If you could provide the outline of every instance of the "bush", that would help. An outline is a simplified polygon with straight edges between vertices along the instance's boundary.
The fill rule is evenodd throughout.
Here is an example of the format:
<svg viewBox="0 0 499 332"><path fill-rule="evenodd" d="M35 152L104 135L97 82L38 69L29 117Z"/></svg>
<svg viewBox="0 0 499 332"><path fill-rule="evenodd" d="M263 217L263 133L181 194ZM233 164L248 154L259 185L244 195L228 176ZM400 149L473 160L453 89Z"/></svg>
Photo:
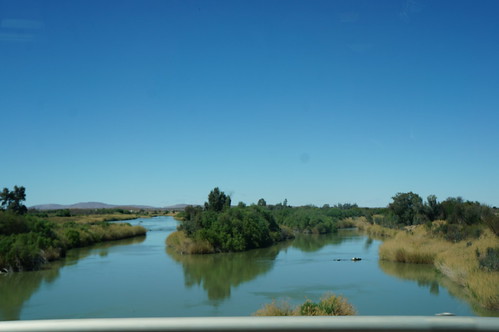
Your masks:
<svg viewBox="0 0 499 332"><path fill-rule="evenodd" d="M319 303L316 303L309 300L292 310L289 304L285 302L277 303L274 301L270 304L266 304L253 315L259 316L338 316L355 315L356 311L352 305L344 298L327 292L321 299Z"/></svg>
<svg viewBox="0 0 499 332"><path fill-rule="evenodd" d="M432 234L442 237L448 241L455 242L462 241L468 239L474 239L479 238L482 233L482 228L478 225L465 225L453 224L444 222L435 225L432 229Z"/></svg>
<svg viewBox="0 0 499 332"><path fill-rule="evenodd" d="M49 247L52 243L51 239L44 238L40 235L35 233L24 233L0 237L0 251L2 254L0 257L0 268L14 271L33 270L38 269L46 260L43 254L43 250Z"/></svg>
<svg viewBox="0 0 499 332"><path fill-rule="evenodd" d="M294 316L295 314L293 310L287 302L279 302L279 303L274 300L271 304L266 304L260 309L253 314L255 316Z"/></svg>
<svg viewBox="0 0 499 332"><path fill-rule="evenodd" d="M479 260L479 265L482 269L490 271L495 271L495 272L499 271L499 247L494 248L488 247L486 251L486 253L482 258L482 255L477 250L477 256Z"/></svg>
<svg viewBox="0 0 499 332"><path fill-rule="evenodd" d="M0 234L6 235L24 233L29 231L29 226L26 217L9 212L0 211Z"/></svg>

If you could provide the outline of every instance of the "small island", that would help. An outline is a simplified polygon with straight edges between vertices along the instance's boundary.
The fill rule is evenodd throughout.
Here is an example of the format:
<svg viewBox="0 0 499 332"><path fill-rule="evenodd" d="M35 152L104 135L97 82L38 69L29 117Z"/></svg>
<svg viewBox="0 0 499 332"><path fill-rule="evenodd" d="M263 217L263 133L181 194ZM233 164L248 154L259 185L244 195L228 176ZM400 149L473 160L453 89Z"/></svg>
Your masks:
<svg viewBox="0 0 499 332"><path fill-rule="evenodd" d="M333 207L326 206L319 208L313 206L293 207L288 206L286 198L283 203L269 206L263 198L256 203L249 206L241 202L236 206L231 206L231 198L217 187L208 194L208 201L202 206L187 206L183 212L179 213L176 217L180 222L178 230L170 235L166 241L167 245L182 254L203 254L242 251L270 246L278 242L293 238L297 233L316 234L323 234L335 232L340 228L353 227L352 217L359 217L367 214L367 209L360 208L355 204L346 204Z"/></svg>
<svg viewBox="0 0 499 332"><path fill-rule="evenodd" d="M231 198L218 188L214 188L210 193L204 208L197 206L189 206L176 217L181 221L177 231L171 234L167 239L167 245L184 254L200 254L241 251L269 246L283 240L293 237L292 233L278 225L273 215L261 205L246 206L241 204L236 207L231 207Z"/></svg>

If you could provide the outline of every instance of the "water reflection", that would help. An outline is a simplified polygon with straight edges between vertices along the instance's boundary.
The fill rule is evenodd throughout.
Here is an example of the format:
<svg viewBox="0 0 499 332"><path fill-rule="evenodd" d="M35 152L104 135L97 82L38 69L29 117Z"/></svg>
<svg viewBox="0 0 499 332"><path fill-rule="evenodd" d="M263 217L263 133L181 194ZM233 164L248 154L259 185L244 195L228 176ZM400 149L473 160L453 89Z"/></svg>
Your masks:
<svg viewBox="0 0 499 332"><path fill-rule="evenodd" d="M304 252L314 252L318 251L324 247L328 245L339 245L349 238L344 235L354 235L353 231L346 230L342 230L340 235L336 233L327 234L323 235L316 234L304 235L297 235L295 239L291 241L291 246L300 250Z"/></svg>
<svg viewBox="0 0 499 332"><path fill-rule="evenodd" d="M268 248L258 249L245 252L203 255L183 255L176 252L171 248L166 249L167 254L175 261L182 264L184 274L185 286L190 287L197 285L201 285L203 289L207 292L209 300L217 302L229 298L231 294L231 289L243 283L248 282L268 272L272 269L275 260L280 251L292 247L305 252L316 252L328 245L339 245L350 237L344 235L356 235L355 231L342 231L341 235L337 234L317 235L299 235L293 240L283 242Z"/></svg>
<svg viewBox="0 0 499 332"><path fill-rule="evenodd" d="M427 287L429 292L433 295L439 295L441 288L447 289L450 295L454 297L462 300L470 304L472 309L477 315L484 316L499 316L498 312L489 311L482 308L467 290L436 270L432 265L399 263L379 260L378 264L381 270L385 273L401 279L415 281L421 287Z"/></svg>
<svg viewBox="0 0 499 332"><path fill-rule="evenodd" d="M42 282L51 283L59 277L59 269L48 269L42 271L4 274L0 276L0 320L15 320L19 319L21 311L25 302L31 298L32 294L38 290Z"/></svg>
<svg viewBox="0 0 499 332"><path fill-rule="evenodd" d="M0 320L18 320L23 306L40 287L44 283L51 284L59 277L61 267L67 266L76 265L80 259L93 255L107 255L111 247L125 245L136 244L144 241L146 237L142 236L123 240L102 243L88 247L75 249L68 251L67 257L61 260L53 262L45 266L43 270L37 271L23 272L4 274L0 275Z"/></svg>
<svg viewBox="0 0 499 332"><path fill-rule="evenodd" d="M281 244L272 247L244 252L202 255L183 255L176 252L170 248L166 249L167 254L175 261L182 264L184 274L185 286L190 287L200 284L207 293L210 300L216 302L230 297L231 289L243 283L251 280L270 271L279 252L287 244Z"/></svg>

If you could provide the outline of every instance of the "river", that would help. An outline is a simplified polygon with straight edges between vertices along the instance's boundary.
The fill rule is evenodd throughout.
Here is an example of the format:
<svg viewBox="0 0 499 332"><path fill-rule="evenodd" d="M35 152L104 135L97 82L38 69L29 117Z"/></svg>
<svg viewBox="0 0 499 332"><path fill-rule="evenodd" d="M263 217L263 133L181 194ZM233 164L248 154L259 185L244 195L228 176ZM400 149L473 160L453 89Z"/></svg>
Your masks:
<svg viewBox="0 0 499 332"><path fill-rule="evenodd" d="M268 248L239 253L193 256L177 254L166 249L165 240L168 234L175 230L177 223L172 217L159 217L148 219L137 219L129 223L142 225L148 229L148 236L106 243L70 251L65 259L51 264L41 271L0 275L0 320L52 319L118 317L226 316L248 316L273 299L285 300L295 305L310 299L316 302L324 293L331 292L342 295L350 301L361 315L432 315L443 312L451 312L459 316L483 314L466 302L461 289L428 266L378 262L379 241L370 239L354 230L343 230L336 234L316 236L308 235ZM357 262L349 260L353 256L363 258Z"/></svg>

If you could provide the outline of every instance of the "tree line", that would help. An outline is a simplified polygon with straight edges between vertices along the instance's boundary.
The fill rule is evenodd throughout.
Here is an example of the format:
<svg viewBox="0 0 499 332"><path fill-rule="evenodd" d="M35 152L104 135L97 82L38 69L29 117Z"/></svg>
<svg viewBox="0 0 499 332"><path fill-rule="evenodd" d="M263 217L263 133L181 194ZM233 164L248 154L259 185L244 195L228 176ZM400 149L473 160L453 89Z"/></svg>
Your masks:
<svg viewBox="0 0 499 332"><path fill-rule="evenodd" d="M0 273L14 271L37 270L45 263L65 256L66 251L72 248L85 246L98 242L125 238L145 234L146 230L140 226L133 226L123 223L110 224L105 222L78 222L72 221L52 222L35 214L31 214L23 203L26 197L25 188L16 186L11 190L4 188L0 195Z"/></svg>
<svg viewBox="0 0 499 332"><path fill-rule="evenodd" d="M209 243L215 252L239 251L268 246L280 241L293 237L295 233L308 233L321 234L334 232L340 227L353 225L339 222L348 218L361 216L367 214L367 209L360 208L355 204L340 204L333 207L326 205L321 208L312 206L296 207L289 207L286 199L281 203L270 205L262 198L255 204L248 206L241 202L235 206L231 206L231 198L217 187L209 193L207 202L203 206L188 206L177 217L181 220L178 230L184 232L187 237L199 243L204 241Z"/></svg>
<svg viewBox="0 0 499 332"><path fill-rule="evenodd" d="M446 223L441 224L437 227L433 227L433 231L442 235L449 240L459 241L469 236L479 236L481 231L481 226L487 226L494 234L499 235L499 217L495 208L473 201L465 200L460 197L450 197L440 202L435 195L429 195L424 202L422 197L415 193L411 192L399 193L392 197L393 201L389 204L387 209L380 218L375 221L383 226L392 227L408 226L412 225L425 224L431 227L431 222L438 220L445 220Z"/></svg>

